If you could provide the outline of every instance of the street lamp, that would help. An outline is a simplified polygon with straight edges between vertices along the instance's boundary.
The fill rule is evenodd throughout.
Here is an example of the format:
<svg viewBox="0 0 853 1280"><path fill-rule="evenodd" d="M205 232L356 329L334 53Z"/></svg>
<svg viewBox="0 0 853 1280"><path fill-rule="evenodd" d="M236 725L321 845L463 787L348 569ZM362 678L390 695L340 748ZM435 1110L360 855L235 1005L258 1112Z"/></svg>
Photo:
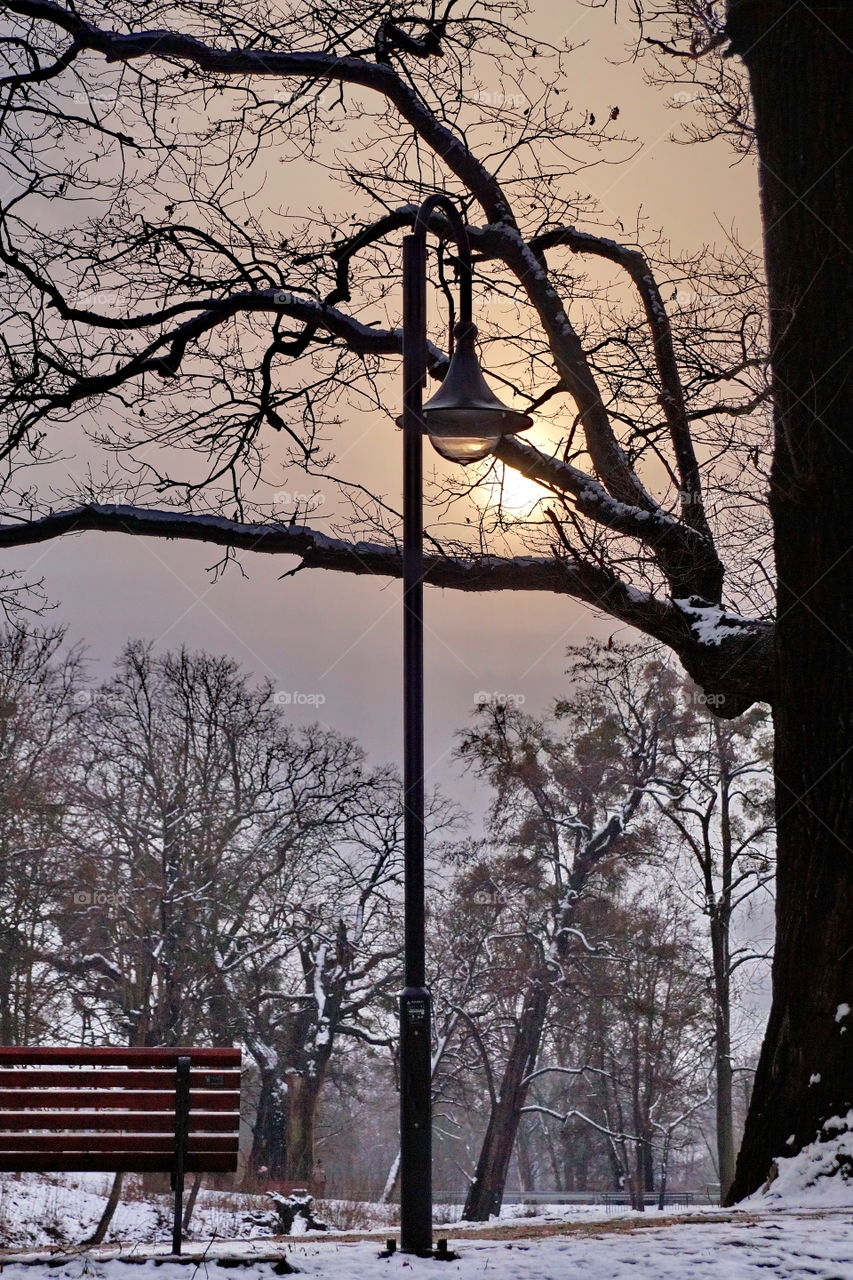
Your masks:
<svg viewBox="0 0 853 1280"><path fill-rule="evenodd" d="M403 429L404 467L403 506L404 704L404 987L400 999L401 1251L423 1255L432 1254L431 1047L431 1002L425 963L424 820L423 576L422 441L425 433L441 456L465 465L489 456L502 437L531 427L533 419L502 404L485 382L475 351L476 330L472 320L472 265L467 230L460 214L446 195L428 196L418 211L413 230L403 241L403 412L398 421ZM449 222L457 245L460 282L459 322L454 332L456 343L442 386L425 405L421 399L426 377L426 236L430 215L440 208Z"/></svg>

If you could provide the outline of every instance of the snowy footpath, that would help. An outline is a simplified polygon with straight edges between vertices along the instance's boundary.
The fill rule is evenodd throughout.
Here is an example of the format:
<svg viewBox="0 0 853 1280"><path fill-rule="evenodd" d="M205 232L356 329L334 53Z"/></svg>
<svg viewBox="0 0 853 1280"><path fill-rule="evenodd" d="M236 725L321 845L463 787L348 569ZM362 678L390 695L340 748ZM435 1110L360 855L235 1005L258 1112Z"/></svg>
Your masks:
<svg viewBox="0 0 853 1280"><path fill-rule="evenodd" d="M135 1255L132 1247L120 1258L87 1254L15 1261L5 1260L1 1280L33 1280L41 1276L64 1280L197 1280L258 1280L295 1272L319 1280L422 1280L427 1276L469 1280L484 1276L491 1280L774 1280L853 1280L853 1210L833 1208L816 1211L777 1210L654 1226L623 1222L617 1230L602 1223L600 1233L591 1223L581 1231L538 1238L497 1239L471 1238L449 1241L461 1256L453 1263L395 1255L378 1258L379 1241L302 1241L271 1248L269 1241L191 1247L192 1256L180 1263Z"/></svg>

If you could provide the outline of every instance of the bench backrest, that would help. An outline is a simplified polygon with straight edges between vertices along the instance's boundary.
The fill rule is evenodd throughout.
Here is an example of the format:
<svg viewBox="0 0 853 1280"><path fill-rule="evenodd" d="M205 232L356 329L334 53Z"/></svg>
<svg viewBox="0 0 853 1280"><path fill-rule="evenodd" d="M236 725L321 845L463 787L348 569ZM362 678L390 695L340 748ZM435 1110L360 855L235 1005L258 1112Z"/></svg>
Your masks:
<svg viewBox="0 0 853 1280"><path fill-rule="evenodd" d="M189 1103L185 1167L188 1172L228 1172L237 1168L239 1127L241 1050L173 1047L167 1048L0 1048L0 1171L175 1171L176 1090L179 1058L189 1058Z"/></svg>

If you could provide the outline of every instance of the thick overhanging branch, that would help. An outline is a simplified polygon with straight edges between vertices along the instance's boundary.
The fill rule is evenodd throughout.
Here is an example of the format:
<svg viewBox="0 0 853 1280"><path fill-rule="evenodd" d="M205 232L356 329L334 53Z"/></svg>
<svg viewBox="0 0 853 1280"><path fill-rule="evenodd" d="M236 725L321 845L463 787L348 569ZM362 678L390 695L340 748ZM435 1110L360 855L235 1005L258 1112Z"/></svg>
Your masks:
<svg viewBox="0 0 853 1280"><path fill-rule="evenodd" d="M149 371L164 377L176 377L188 345L235 315L249 312L287 315L314 330L320 329L342 340L356 354L400 354L402 347L402 330L371 328L336 308L279 288L241 292L221 299L207 299L177 304L163 315L172 318L191 308L198 313L153 341L130 360L106 374L80 378L64 391L50 398L41 414L108 392ZM499 459L523 474L572 495L578 510L589 518L616 531L637 538L654 553L676 595L699 594L710 601L719 598L718 561L710 539L661 510L634 506L615 500L599 482L576 467L549 456L515 438L505 438L497 452ZM63 318L102 323L110 327L139 328L152 325L163 318L151 313L122 318L104 317L68 305L56 290L51 299ZM430 346L429 355L431 370L440 375L446 367L446 355Z"/></svg>
<svg viewBox="0 0 853 1280"><path fill-rule="evenodd" d="M527 244L519 232L499 181L432 112L413 86L387 63L323 53L215 47L182 32L159 30L124 33L100 28L51 0L7 0L7 10L33 20L48 22L70 34L74 50L93 50L114 63L152 57L192 65L216 77L296 77L358 85L383 95L482 206L489 223L471 234L477 248L500 257L515 275L536 310L549 341L560 382L576 401L597 480L518 441L504 441L498 456L509 465L572 496L578 511L598 523L640 541L655 556L675 597L719 604L723 575L702 508L698 472L667 316L645 257L613 242L562 228ZM555 243L610 258L628 271L642 297L653 338L662 390L661 403L668 422L682 485L682 520L674 520L648 493L619 444L589 361L548 274L543 251ZM311 334L320 329L359 353L399 353L400 331L371 329L327 304L349 295L349 259L362 245L407 223L412 213L407 205L343 245L336 256L336 285L327 303L280 289L249 291L228 298L177 303L160 314L115 320L71 307L41 280L29 277L67 318L115 328L137 329L156 325L161 331L142 351L106 375L76 377L71 386L47 399L37 416L107 392L147 371L175 377L189 343L239 311L264 310L294 317ZM426 581L463 590L550 590L572 595L670 644L701 683L702 651L682 610L633 590L605 568L555 555L551 558L429 558ZM23 537L18 526L0 526L9 546L86 528L199 539L230 547L297 555L303 567L323 567L358 573L399 574L399 552L375 543L348 544L298 527L241 525L208 517L91 506L33 521ZM189 310L191 317L165 333L162 326ZM433 372L444 368L445 356L431 349ZM764 624L743 623L752 644ZM714 650L716 655L738 643L730 634ZM764 682L752 679L762 691L740 697L766 697ZM9 263L28 274L27 266L16 259Z"/></svg>
<svg viewBox="0 0 853 1280"><path fill-rule="evenodd" d="M8 10L36 21L46 21L70 34L77 48L97 51L112 63L154 58L191 64L216 76L302 78L358 85L383 95L481 205L490 223L472 238L501 257L525 290L546 332L560 380L577 404L598 484L576 472L571 485L563 475L552 483L573 493L579 509L602 523L641 539L657 558L675 595L695 594L716 603L721 597L722 571L702 510L698 476L665 310L643 256L591 236L583 244L592 253L609 244L641 290L654 338L663 389L661 400L670 425L684 489L683 523L673 521L646 489L621 448L581 342L550 279L544 259L545 239L529 244L521 237L499 180L471 153L464 141L438 119L412 85L388 64L354 56L338 57L324 52L215 47L177 30L155 30L123 33L98 27L51 0L8 0ZM314 300L263 290L216 301L172 333L160 337L122 367L96 378L80 377L68 392L52 401L57 408L111 390L127 379L152 370L166 377L176 374L188 343L240 309L276 309L342 338L354 351L399 352L400 334L374 331ZM338 257L336 287L330 299L345 299L349 293L348 263L363 237L355 237ZM377 225L383 233L405 224L411 213L406 206ZM127 320L127 328L158 321L156 317ZM506 449L503 461L519 465ZM159 321L177 314L174 306ZM91 318L71 312L71 318Z"/></svg>
<svg viewBox="0 0 853 1280"><path fill-rule="evenodd" d="M574 227L561 227L533 239L531 246L541 251L557 245L566 245L575 253L583 253L604 258L622 267L629 275L641 298L652 338L661 391L660 402L668 426L681 485L681 507L685 522L710 539L711 535L703 505L699 464L694 449L669 319L654 274L648 261L641 252L626 247L611 239L577 231ZM719 579L722 584L722 566Z"/></svg>
<svg viewBox="0 0 853 1280"><path fill-rule="evenodd" d="M244 523L216 515L197 514L113 504L90 503L22 522L0 522L0 547L10 548L34 544L69 534L94 531L206 542L218 546L261 554L292 555L300 559L300 568L323 568L360 575L402 577L402 553L399 547L375 542L347 542L301 525ZM430 585L468 591L515 590L542 590L574 596L612 612L622 596L621 609L630 612L632 621L639 617L644 607L651 611L669 608L629 587L599 567L569 564L557 557L519 557L432 555L425 557L424 581Z"/></svg>
<svg viewBox="0 0 853 1280"><path fill-rule="evenodd" d="M742 618L694 599L663 600L637 589L599 565L552 556L473 556L432 554L424 559L424 581L432 586L462 591L542 591L572 597L659 640L677 653L688 672L707 693L718 695L710 704L721 717L737 716L754 701L772 701L772 623ZM397 546L371 542L348 542L300 525L243 523L215 515L92 503L24 521L0 521L0 547L11 548L31 545L70 534L93 531L203 542L228 549L297 557L299 570L313 568L371 576L402 578L402 552Z"/></svg>
<svg viewBox="0 0 853 1280"><path fill-rule="evenodd" d="M649 493L631 466L615 434L596 379L578 334L571 323L561 299L550 279L541 251L525 241L515 226L504 224L487 228L487 240L519 280L536 312L547 336L559 378L577 405L589 455L596 473L611 494L620 501L641 507L651 512L659 510L659 505Z"/></svg>
<svg viewBox="0 0 853 1280"><path fill-rule="evenodd" d="M665 575L675 596L698 595L709 601L719 602L722 584L722 569L711 537L677 520L658 506L651 510L615 500L597 480L570 464L542 453L530 444L515 437L505 437L495 451L498 458L524 475L572 495L579 512L598 523L640 541L654 556Z"/></svg>

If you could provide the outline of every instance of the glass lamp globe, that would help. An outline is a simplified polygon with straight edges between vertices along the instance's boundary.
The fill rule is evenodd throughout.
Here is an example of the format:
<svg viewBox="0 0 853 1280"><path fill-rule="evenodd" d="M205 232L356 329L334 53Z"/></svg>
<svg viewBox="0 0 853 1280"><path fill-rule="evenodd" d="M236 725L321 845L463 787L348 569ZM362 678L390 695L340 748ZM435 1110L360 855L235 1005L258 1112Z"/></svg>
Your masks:
<svg viewBox="0 0 853 1280"><path fill-rule="evenodd" d="M431 443L441 457L465 465L481 460L494 451L502 436L528 429L534 421L530 416L510 408L496 396L485 381L475 350L476 326L470 324L458 326L456 332L457 343L445 377L438 391L422 408L422 417Z"/></svg>

